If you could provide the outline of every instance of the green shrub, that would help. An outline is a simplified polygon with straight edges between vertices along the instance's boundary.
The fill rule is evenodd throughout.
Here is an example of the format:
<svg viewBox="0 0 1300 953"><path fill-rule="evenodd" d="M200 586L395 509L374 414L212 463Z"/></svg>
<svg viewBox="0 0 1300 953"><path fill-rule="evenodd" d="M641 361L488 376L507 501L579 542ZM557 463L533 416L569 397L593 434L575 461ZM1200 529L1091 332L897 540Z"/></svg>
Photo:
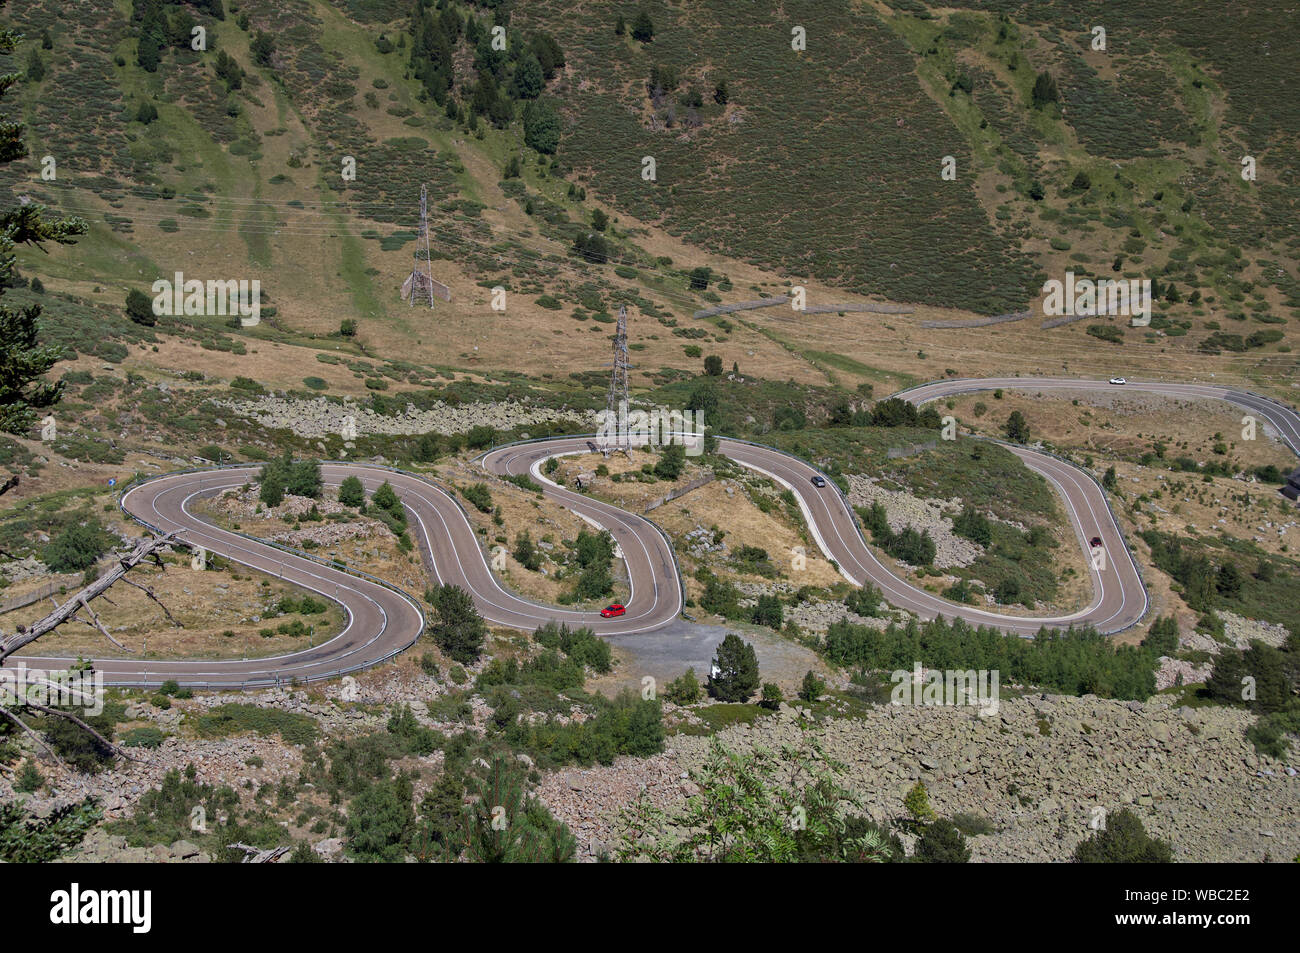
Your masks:
<svg viewBox="0 0 1300 953"><path fill-rule="evenodd" d="M968 863L972 854L961 832L951 821L940 819L926 826L918 840L913 855L914 861L925 863Z"/></svg>
<svg viewBox="0 0 1300 953"><path fill-rule="evenodd" d="M534 640L547 647L560 650L580 667L590 669L600 674L608 673L612 667L612 651L609 643L597 636L588 627L571 629L565 624L552 621L534 631Z"/></svg>
<svg viewBox="0 0 1300 953"><path fill-rule="evenodd" d="M846 608L860 616L869 618L876 617L880 614L880 606L883 600L883 596L879 589L868 583L855 590L851 590L845 597L843 601Z"/></svg>
<svg viewBox="0 0 1300 953"><path fill-rule="evenodd" d="M662 750L664 735L661 706L658 701L644 699L626 690L610 702L592 695L595 713L584 722L564 724L553 721L531 722L511 717L505 728L506 741L530 752L540 766L551 767L569 763L610 765L620 755L647 757Z"/></svg>
<svg viewBox="0 0 1300 953"><path fill-rule="evenodd" d="M1000 669L1003 683L1033 684L1036 688L1074 695L1093 694L1106 698L1145 699L1155 692L1156 659L1144 648L1116 644L1091 629L1051 630L1031 640L1008 638L991 628L972 626L960 620L939 619L900 626L893 623L883 631L839 620L827 629L824 652L835 665L871 670L910 669L917 660L927 667L945 667L951 659L960 658L964 669Z"/></svg>
<svg viewBox="0 0 1300 953"><path fill-rule="evenodd" d="M1092 324L1087 327L1087 333L1092 336L1108 342L1119 344L1123 343L1124 335L1122 329L1118 326L1106 324Z"/></svg>
<svg viewBox="0 0 1300 953"><path fill-rule="evenodd" d="M191 826L195 808L201 808L211 822L239 807L239 795L228 786L216 787L195 781L195 774L192 764L184 774L174 768L167 772L158 788L146 791L137 802L130 818L111 822L105 826L110 833L123 835L130 845L139 847L171 843L196 836Z"/></svg>
<svg viewBox="0 0 1300 953"><path fill-rule="evenodd" d="M679 705L689 705L699 701L702 695L702 690L693 668L688 668L686 672L668 684L665 690L665 695L668 700Z"/></svg>
<svg viewBox="0 0 1300 953"><path fill-rule="evenodd" d="M144 726L129 730L119 739L122 745L128 747L139 747L151 749L156 749L161 745L164 736L161 730L154 726Z"/></svg>
<svg viewBox="0 0 1300 953"><path fill-rule="evenodd" d="M46 740L67 764L83 773L97 773L105 768L113 759L113 751L80 726L64 718L55 716L44 716L43 725ZM111 743L115 727L106 713L98 716L77 716Z"/></svg>
<svg viewBox="0 0 1300 953"><path fill-rule="evenodd" d="M953 521L953 532L982 546L988 546L992 540L992 530L989 520L982 514L967 505Z"/></svg>
<svg viewBox="0 0 1300 953"><path fill-rule="evenodd" d="M365 494L363 485L360 479L353 474L343 479L340 485L338 499L341 504L351 507L360 507L365 505Z"/></svg>
<svg viewBox="0 0 1300 953"><path fill-rule="evenodd" d="M486 484L480 482L460 489L462 496L481 512L491 513L493 509L493 503L490 491Z"/></svg>
<svg viewBox="0 0 1300 953"><path fill-rule="evenodd" d="M45 784L45 779L32 759L28 758L24 762L22 768L13 779L13 788L16 793L32 793L40 789Z"/></svg>
<svg viewBox="0 0 1300 953"><path fill-rule="evenodd" d="M264 735L278 734L288 744L311 744L318 735L318 727L315 720L307 715L243 703L227 703L199 716L196 729L200 736L209 738L218 737L249 731Z"/></svg>
<svg viewBox="0 0 1300 953"><path fill-rule="evenodd" d="M282 457L263 466L258 474L261 485L259 499L268 506L276 506L287 494L320 499L322 484L319 460L310 459L297 461L286 451Z"/></svg>
<svg viewBox="0 0 1300 953"><path fill-rule="evenodd" d="M1079 843L1074 852L1073 859L1079 863L1168 863L1172 861L1172 852L1169 844L1161 840L1152 838L1147 834L1141 821L1130 809L1125 808L1110 814L1106 819L1105 827Z"/></svg>
<svg viewBox="0 0 1300 953"><path fill-rule="evenodd" d="M973 813L957 813L951 819L952 823L960 832L968 837L972 837L992 833L995 829L993 823L987 818L981 815Z"/></svg>
<svg viewBox="0 0 1300 953"><path fill-rule="evenodd" d="M534 544L529 533L525 531L517 537L515 547L512 554L517 562L526 569L532 571L537 571L541 565L541 554Z"/></svg>
<svg viewBox="0 0 1300 953"><path fill-rule="evenodd" d="M97 521L93 519L83 524L73 524L51 539L43 551L42 560L53 572L61 573L82 572L93 566L108 549L110 537Z"/></svg>

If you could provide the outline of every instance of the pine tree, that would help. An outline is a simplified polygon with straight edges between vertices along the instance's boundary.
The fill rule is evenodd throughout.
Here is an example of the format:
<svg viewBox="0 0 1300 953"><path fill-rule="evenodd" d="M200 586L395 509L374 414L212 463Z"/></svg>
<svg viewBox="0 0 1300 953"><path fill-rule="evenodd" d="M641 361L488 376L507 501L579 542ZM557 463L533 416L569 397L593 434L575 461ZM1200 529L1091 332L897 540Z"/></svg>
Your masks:
<svg viewBox="0 0 1300 953"><path fill-rule="evenodd" d="M517 537L513 555L516 561L525 568L531 571L536 571L540 565L540 557L528 531L524 531Z"/></svg>
<svg viewBox="0 0 1300 953"><path fill-rule="evenodd" d="M751 620L754 624L763 625L779 630L783 623L783 608L779 597L775 595L760 595L756 605L752 608Z"/></svg>
<svg viewBox="0 0 1300 953"><path fill-rule="evenodd" d="M784 696L779 686L774 683L768 682L763 684L760 705L765 708L771 710L779 709L780 705L784 702Z"/></svg>
<svg viewBox="0 0 1300 953"><path fill-rule="evenodd" d="M35 305L16 310L0 305L0 431L23 435L38 417L37 412L58 402L63 384L43 381L44 374L63 357L64 351L60 345L38 345L38 320L42 309ZM46 219L44 206L33 204L15 206L0 214L0 294L13 285L16 259L13 249L20 244L40 246L47 242L69 244L86 231L87 225L78 218ZM0 119L0 165L28 155L22 140L23 127L21 123ZM10 31L0 29L0 55L12 52L19 37ZM14 75L0 77L0 98L20 78ZM7 0L0 0L1 8Z"/></svg>
<svg viewBox="0 0 1300 953"><path fill-rule="evenodd" d="M1242 678L1246 673L1241 651L1225 646L1216 658L1210 675L1206 682L1206 691L1212 699L1221 703L1241 705L1243 701L1243 689Z"/></svg>
<svg viewBox="0 0 1300 953"><path fill-rule="evenodd" d="M543 154L554 154L558 148L561 130L559 117L553 104L545 100L537 100L528 102L523 111L524 136L526 145Z"/></svg>
<svg viewBox="0 0 1300 953"><path fill-rule="evenodd" d="M395 515L402 512L400 501L394 489L388 481L384 481L372 496L372 503L376 506Z"/></svg>
<svg viewBox="0 0 1300 953"><path fill-rule="evenodd" d="M1242 660L1245 672L1255 679L1256 698L1252 707L1261 712L1281 711L1291 698L1291 687L1285 671L1283 654L1276 648L1257 640L1243 653Z"/></svg>
<svg viewBox="0 0 1300 953"><path fill-rule="evenodd" d="M927 790L923 782L918 781L908 792L904 799L904 807L912 819L919 823L927 822L935 819L936 815L930 804Z"/></svg>
<svg viewBox="0 0 1300 953"><path fill-rule="evenodd" d="M529 54L517 66L512 79L513 93L517 98L526 99L535 99L541 92L545 85L545 80L542 67L536 56Z"/></svg>
<svg viewBox="0 0 1300 953"><path fill-rule="evenodd" d="M1176 618L1171 616L1157 618L1150 628L1146 637L1142 642L1142 646L1150 650L1156 657L1165 656L1173 656L1178 649L1179 643L1179 630Z"/></svg>
<svg viewBox="0 0 1300 953"><path fill-rule="evenodd" d="M259 65L268 67L273 65L273 58L276 51L275 38L271 35L259 30L250 45L250 52L253 56L255 62Z"/></svg>
<svg viewBox="0 0 1300 953"><path fill-rule="evenodd" d="M713 664L716 674L711 674L707 684L711 695L722 702L747 702L759 686L759 672L756 654L752 646L733 633L728 633L719 645Z"/></svg>
<svg viewBox="0 0 1300 953"><path fill-rule="evenodd" d="M655 30L652 20L646 11L641 11L636 17L633 22L631 30L632 37L639 42L644 43L649 42L654 38Z"/></svg>
<svg viewBox="0 0 1300 953"><path fill-rule="evenodd" d="M285 489L283 479L278 471L270 471L263 476L259 493L259 500L269 507L277 506L283 501Z"/></svg>
<svg viewBox="0 0 1300 953"><path fill-rule="evenodd" d="M37 48L33 46L30 51L26 67L26 77L29 82L38 83L42 81L46 73L45 65Z"/></svg>
<svg viewBox="0 0 1300 953"><path fill-rule="evenodd" d="M155 326L157 321L150 298L143 292L137 289L132 289L128 292L125 302L125 311L132 322L146 326Z"/></svg>
<svg viewBox="0 0 1300 953"><path fill-rule="evenodd" d="M1055 78L1049 72L1045 71L1037 75L1032 94L1033 108L1040 109L1049 103L1059 102L1059 92Z"/></svg>
<svg viewBox="0 0 1300 953"><path fill-rule="evenodd" d="M350 805L346 829L346 839L349 852L366 861L398 862L403 857L405 845L415 824L415 820L411 802L412 795L411 784L405 775L398 774L395 778L375 782L360 792Z"/></svg>
<svg viewBox="0 0 1300 953"><path fill-rule="evenodd" d="M680 475L685 467L685 446L680 443L671 443L664 447L662 452L654 466L654 474L665 480L676 480Z"/></svg>
<svg viewBox="0 0 1300 953"><path fill-rule="evenodd" d="M137 43L137 61L139 66L147 72L156 72L161 63L162 53L166 45L168 25L160 4L148 8L144 14L139 29L139 37Z"/></svg>
<svg viewBox="0 0 1300 953"><path fill-rule="evenodd" d="M665 693L669 701L679 705L685 705L692 704L699 700L701 690L693 668L688 668L684 674L668 684Z"/></svg>
<svg viewBox="0 0 1300 953"><path fill-rule="evenodd" d="M243 84L244 72L235 59L223 50L219 50L214 65L215 74L225 83L228 92L241 88Z"/></svg>
<svg viewBox="0 0 1300 953"><path fill-rule="evenodd" d="M507 754L497 753L480 778L473 777L470 784L471 804L462 812L464 827L461 839L465 845L466 860L482 863L561 863L573 861L578 843L565 824L556 820L539 800L529 794L525 777L517 762Z"/></svg>
<svg viewBox="0 0 1300 953"><path fill-rule="evenodd" d="M464 665L472 664L478 660L486 634L486 626L477 611L469 594L456 586L446 585L427 590L424 598L436 609L436 619L429 627L429 633L445 654L453 660Z"/></svg>
<svg viewBox="0 0 1300 953"><path fill-rule="evenodd" d="M1030 438L1030 432L1027 421L1023 414L1018 410L1012 412L1005 425L1005 431L1009 440L1018 443L1027 443Z"/></svg>
<svg viewBox="0 0 1300 953"><path fill-rule="evenodd" d="M1184 586L1183 598L1191 608L1204 612L1214 609L1218 573L1208 558L1203 556L1186 559L1182 564L1179 580Z"/></svg>
<svg viewBox="0 0 1300 953"><path fill-rule="evenodd" d="M1242 574L1235 563L1225 562L1218 570L1215 582L1215 586L1218 593L1225 598L1233 598L1240 594L1243 581Z"/></svg>

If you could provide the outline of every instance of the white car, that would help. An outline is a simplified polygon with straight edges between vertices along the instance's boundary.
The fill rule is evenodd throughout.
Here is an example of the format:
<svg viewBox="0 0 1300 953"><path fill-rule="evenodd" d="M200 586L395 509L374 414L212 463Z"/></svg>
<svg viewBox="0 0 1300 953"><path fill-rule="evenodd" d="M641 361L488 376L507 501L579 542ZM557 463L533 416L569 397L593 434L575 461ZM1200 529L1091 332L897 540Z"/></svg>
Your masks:
<svg viewBox="0 0 1300 953"><path fill-rule="evenodd" d="M1125 385L1127 382L1124 377L1113 377L1109 379L1109 383L1113 385Z"/></svg>

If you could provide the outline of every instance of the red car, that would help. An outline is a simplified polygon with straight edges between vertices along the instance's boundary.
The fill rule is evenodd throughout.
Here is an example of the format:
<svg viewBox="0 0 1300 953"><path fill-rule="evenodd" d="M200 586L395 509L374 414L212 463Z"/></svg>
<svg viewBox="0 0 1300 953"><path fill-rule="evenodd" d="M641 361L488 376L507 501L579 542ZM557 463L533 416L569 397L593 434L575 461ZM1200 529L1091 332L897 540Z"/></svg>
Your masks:
<svg viewBox="0 0 1300 953"><path fill-rule="evenodd" d="M601 610L600 615L604 618L610 618L623 615L626 611L626 607L621 604L612 604Z"/></svg>
<svg viewBox="0 0 1300 953"><path fill-rule="evenodd" d="M1103 545L1102 541L1100 537L1094 536L1090 541L1090 546L1093 548L1098 548Z"/></svg>

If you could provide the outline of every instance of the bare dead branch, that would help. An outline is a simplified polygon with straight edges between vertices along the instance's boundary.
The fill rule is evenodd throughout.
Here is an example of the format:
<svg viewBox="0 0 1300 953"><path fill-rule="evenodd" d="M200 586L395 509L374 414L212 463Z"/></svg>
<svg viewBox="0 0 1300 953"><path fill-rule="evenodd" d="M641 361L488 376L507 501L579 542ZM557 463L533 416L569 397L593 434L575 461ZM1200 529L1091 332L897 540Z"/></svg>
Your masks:
<svg viewBox="0 0 1300 953"><path fill-rule="evenodd" d="M10 720L31 737L40 745L62 766L66 766L53 747L42 738L36 731L31 728L14 713L0 705L0 714Z"/></svg>
<svg viewBox="0 0 1300 953"><path fill-rule="evenodd" d="M103 624L97 615L86 600L82 597L81 602L82 607L90 617L90 621L81 618L79 615L72 618L85 624L95 628L111 643L123 651L130 652L124 645L114 638Z"/></svg>
<svg viewBox="0 0 1300 953"><path fill-rule="evenodd" d="M116 566L82 589L48 615L27 628L12 635L0 636L0 662L21 648L53 630L76 616L78 609L104 593L118 580L125 578L127 572L146 558L157 557L157 551L176 540L176 533L169 533L163 536L143 539L128 553L120 555ZM161 606L161 601L147 588L128 580L131 584L143 589L150 598ZM169 620L175 625L180 626L163 606Z"/></svg>
<svg viewBox="0 0 1300 953"><path fill-rule="evenodd" d="M106 738L83 720L68 712L27 701L21 701L20 704L24 707L31 708L46 714L64 718L72 722L95 737L99 743L117 755L129 761L139 761L142 760L129 754L123 749Z"/></svg>
<svg viewBox="0 0 1300 953"><path fill-rule="evenodd" d="M282 846L271 849L263 849L237 842L226 846L231 849L243 850L246 855L242 863L273 863L278 861L280 857L289 852L290 848L286 846Z"/></svg>
<svg viewBox="0 0 1300 953"><path fill-rule="evenodd" d="M151 588L124 576L122 580L142 591L161 608L168 621L174 626L178 628L183 628L183 625L176 620L165 605L154 593Z"/></svg>

